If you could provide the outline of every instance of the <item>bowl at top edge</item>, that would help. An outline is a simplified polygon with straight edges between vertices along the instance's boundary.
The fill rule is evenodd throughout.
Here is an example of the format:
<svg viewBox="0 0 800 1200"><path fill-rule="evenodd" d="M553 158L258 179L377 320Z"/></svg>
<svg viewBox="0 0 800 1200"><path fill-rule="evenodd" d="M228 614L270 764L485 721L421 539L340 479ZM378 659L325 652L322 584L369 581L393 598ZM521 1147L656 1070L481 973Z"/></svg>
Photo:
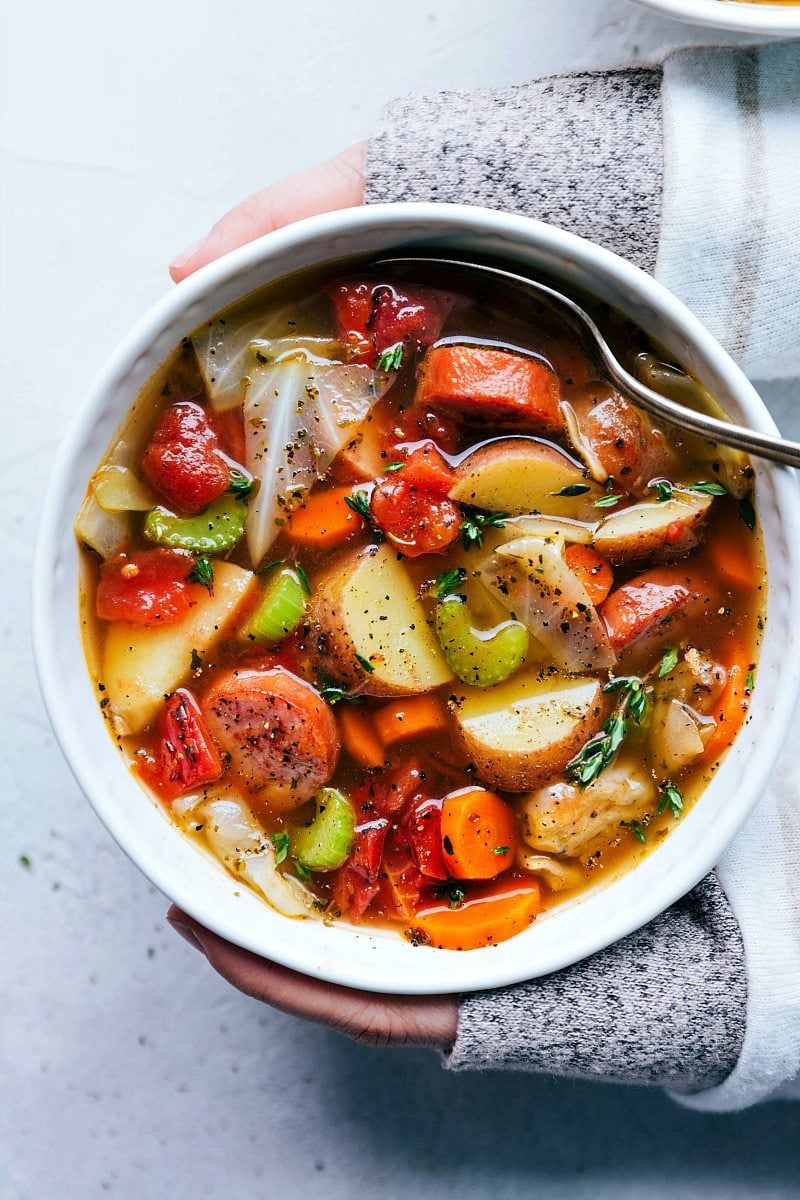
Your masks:
<svg viewBox="0 0 800 1200"><path fill-rule="evenodd" d="M770 777L789 727L800 685L800 654L792 615L800 606L800 490L789 468L756 463L756 499L765 541L769 579L766 629L749 719L708 787L667 839L631 870L583 897L543 915L529 929L494 947L461 952L413 946L393 932L287 919L237 882L186 838L134 780L107 733L84 658L78 611L78 554L72 526L88 480L138 391L183 337L227 305L274 280L308 267L343 263L349 269L358 259L413 249L503 264L523 273L543 274L566 290L584 290L629 316L712 391L732 396L731 417L772 433L776 428L756 391L722 348L682 304L650 276L609 251L566 232L526 218L468 206L390 203L310 218L266 236L208 266L173 289L137 323L101 370L73 421L53 467L45 497L34 562L33 603L34 651L41 688L59 744L82 790L120 846L158 888L201 923L232 942L309 975L353 987L399 993L441 993L498 987L557 970L601 949L643 925L693 887L711 869L754 808Z"/></svg>
<svg viewBox="0 0 800 1200"><path fill-rule="evenodd" d="M795 5L764 3L740 3L735 0L636 0L636 2L664 15L690 24L714 27L723 30L761 35L787 39L800 34L800 4Z"/></svg>

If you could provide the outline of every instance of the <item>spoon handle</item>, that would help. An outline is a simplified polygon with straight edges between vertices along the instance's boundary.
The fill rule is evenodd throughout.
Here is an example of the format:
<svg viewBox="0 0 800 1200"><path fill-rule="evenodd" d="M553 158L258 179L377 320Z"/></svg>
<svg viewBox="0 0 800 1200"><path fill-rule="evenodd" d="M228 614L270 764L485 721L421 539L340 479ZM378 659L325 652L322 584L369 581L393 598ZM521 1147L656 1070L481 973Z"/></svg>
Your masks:
<svg viewBox="0 0 800 1200"><path fill-rule="evenodd" d="M375 266L423 266L431 264L460 268L509 280L533 294L567 310L573 319L586 330L599 351L604 364L613 382L636 406L682 429L721 444L745 451L755 456L800 469L800 443L751 429L692 410L654 391L628 372L617 359L591 316L576 302L555 289L505 269L484 264L437 257L399 255L380 259Z"/></svg>

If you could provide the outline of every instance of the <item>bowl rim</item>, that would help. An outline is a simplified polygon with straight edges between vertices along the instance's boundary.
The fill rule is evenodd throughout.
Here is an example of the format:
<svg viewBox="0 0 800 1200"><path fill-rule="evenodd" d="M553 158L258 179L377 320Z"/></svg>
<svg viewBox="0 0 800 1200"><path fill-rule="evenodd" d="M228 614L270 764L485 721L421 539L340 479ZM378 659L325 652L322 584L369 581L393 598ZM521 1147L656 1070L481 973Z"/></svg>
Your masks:
<svg viewBox="0 0 800 1200"><path fill-rule="evenodd" d="M693 24L714 27L724 30L787 38L800 32L800 5L794 8L775 4L735 3L730 0L635 0L640 4L664 15Z"/></svg>
<svg viewBox="0 0 800 1200"><path fill-rule="evenodd" d="M745 756L740 735L711 784L724 772L738 783L719 823L699 844L687 840L688 864L668 849L683 836L680 826L639 864L597 892L605 896L639 873L650 885L627 907L620 902L599 924L585 923L570 941L558 941L533 963L520 953L498 953L524 940L529 929L499 946L461 953L431 948L415 949L394 934L392 940L418 957L390 969L379 953L350 962L338 941L335 954L309 951L303 938L254 933L245 914L241 924L220 914L212 899L159 865L118 813L113 796L94 775L93 735L84 728L87 718L59 701L66 678L59 665L59 639L64 632L54 619L59 596L52 571L66 531L73 556L72 512L64 509L76 463L83 479L95 463L81 464L77 454L92 419L110 399L113 385L160 330L251 268L319 239L333 245L338 235L389 230L399 222L422 225L441 240L452 230L490 241L493 235L553 253L566 266L576 262L629 290L680 331L728 381L737 400L757 427L773 433L777 428L752 385L696 317L654 278L613 252L568 232L525 217L467 205L393 203L343 210L309 218L268 234L203 268L156 302L129 331L101 369L73 417L53 463L43 503L34 554L32 582L33 647L37 677L54 733L77 783L112 836L143 873L163 893L207 928L244 948L306 974L355 988L399 994L443 994L504 986L562 969L604 948L646 924L697 884L712 868L755 807L773 771L790 725L800 689L800 640L790 637L777 663L778 677L769 681L784 701ZM791 593L786 612L800 601L800 487L791 469L766 464L758 470L770 479L780 513L794 518L779 522L785 560L784 583ZM339 923L349 936L375 952L386 939ZM124 766L116 790L123 790L123 777L147 799ZM81 641L76 594L72 636ZM766 693L757 683L750 715ZM117 425L134 399L130 395L115 417ZM204 305L210 316L231 301ZM170 822L170 829L186 843L190 840ZM321 251L314 261L323 264L332 260ZM701 808L706 789L688 815ZM646 866L658 857L663 870ZM571 906L554 909L548 920ZM279 917L284 934L288 918ZM266 902L250 896L263 910ZM578 903L588 904L595 892Z"/></svg>

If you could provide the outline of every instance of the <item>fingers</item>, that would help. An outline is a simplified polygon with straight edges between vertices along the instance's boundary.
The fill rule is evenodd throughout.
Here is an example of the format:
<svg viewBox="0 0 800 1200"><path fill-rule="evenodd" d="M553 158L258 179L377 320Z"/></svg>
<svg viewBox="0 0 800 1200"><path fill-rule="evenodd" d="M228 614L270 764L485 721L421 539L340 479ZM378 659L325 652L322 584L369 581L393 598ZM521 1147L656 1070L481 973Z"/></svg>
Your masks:
<svg viewBox="0 0 800 1200"><path fill-rule="evenodd" d="M182 280L204 265L262 235L302 218L362 204L364 199L365 144L360 142L327 161L292 175L248 197L220 219L198 243L179 254L170 266L170 275L175 282Z"/></svg>
<svg viewBox="0 0 800 1200"><path fill-rule="evenodd" d="M457 1029L458 1007L454 997L400 997L369 993L329 984L300 974L237 947L207 930L173 905L167 918L179 934L204 953L215 970L239 990L284 1012L320 1023L362 1043L373 1045L415 1045L449 1049L454 1042Z"/></svg>

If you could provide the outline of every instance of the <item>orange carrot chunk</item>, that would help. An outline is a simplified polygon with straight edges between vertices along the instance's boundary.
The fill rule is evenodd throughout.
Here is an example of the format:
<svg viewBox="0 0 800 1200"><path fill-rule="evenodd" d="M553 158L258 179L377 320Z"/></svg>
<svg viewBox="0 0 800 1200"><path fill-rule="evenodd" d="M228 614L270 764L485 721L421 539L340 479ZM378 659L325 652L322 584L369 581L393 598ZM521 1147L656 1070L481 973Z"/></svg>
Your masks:
<svg viewBox="0 0 800 1200"><path fill-rule="evenodd" d="M703 757L708 762L717 757L733 743L746 718L749 707L749 695L747 687L747 676L750 665L749 655L746 647L734 643L726 656L727 681L710 714L717 720L717 727L707 743Z"/></svg>
<svg viewBox="0 0 800 1200"><path fill-rule="evenodd" d="M469 787L452 793L445 798L442 805L441 830L445 864L452 875L459 879L492 879L513 865L518 841L515 815L509 805L494 793L482 788Z"/></svg>
<svg viewBox="0 0 800 1200"><path fill-rule="evenodd" d="M335 546L351 537L362 527L362 519L346 504L346 498L352 494L352 486L342 486L314 494L292 513L287 523L286 532L293 541L304 547L324 549Z"/></svg>
<svg viewBox="0 0 800 1200"><path fill-rule="evenodd" d="M386 746L398 742L433 735L447 728L449 721L448 709L439 696L419 695L398 700L385 705L373 715L374 726L379 737Z"/></svg>
<svg viewBox="0 0 800 1200"><path fill-rule="evenodd" d="M526 355L496 349L463 345L446 345L431 348L424 361L415 402L419 405L462 412L466 419L479 419L502 423L524 421L554 432L563 426L559 408L560 392L558 378L548 364Z"/></svg>
<svg viewBox="0 0 800 1200"><path fill-rule="evenodd" d="M383 766L386 759L385 747L376 729L372 718L365 713L363 709L346 703L338 706L336 710L340 735L343 745L352 758L364 768L373 768Z"/></svg>
<svg viewBox="0 0 800 1200"><path fill-rule="evenodd" d="M565 561L570 570L580 579L592 604L596 606L603 602L608 595L613 584L613 571L608 561L590 547L578 544L572 544L567 547L565 554Z"/></svg>
<svg viewBox="0 0 800 1200"><path fill-rule="evenodd" d="M715 573L724 585L744 590L754 590L759 582L757 567L750 552L748 544L737 531L730 530L719 533L708 541L708 554Z"/></svg>
<svg viewBox="0 0 800 1200"><path fill-rule="evenodd" d="M527 928L541 910L541 890L534 879L523 881L499 881L471 891L463 903L454 908L447 902L437 901L419 908L413 917L413 928L425 934L436 947L454 950L467 950L495 944L507 940Z"/></svg>

